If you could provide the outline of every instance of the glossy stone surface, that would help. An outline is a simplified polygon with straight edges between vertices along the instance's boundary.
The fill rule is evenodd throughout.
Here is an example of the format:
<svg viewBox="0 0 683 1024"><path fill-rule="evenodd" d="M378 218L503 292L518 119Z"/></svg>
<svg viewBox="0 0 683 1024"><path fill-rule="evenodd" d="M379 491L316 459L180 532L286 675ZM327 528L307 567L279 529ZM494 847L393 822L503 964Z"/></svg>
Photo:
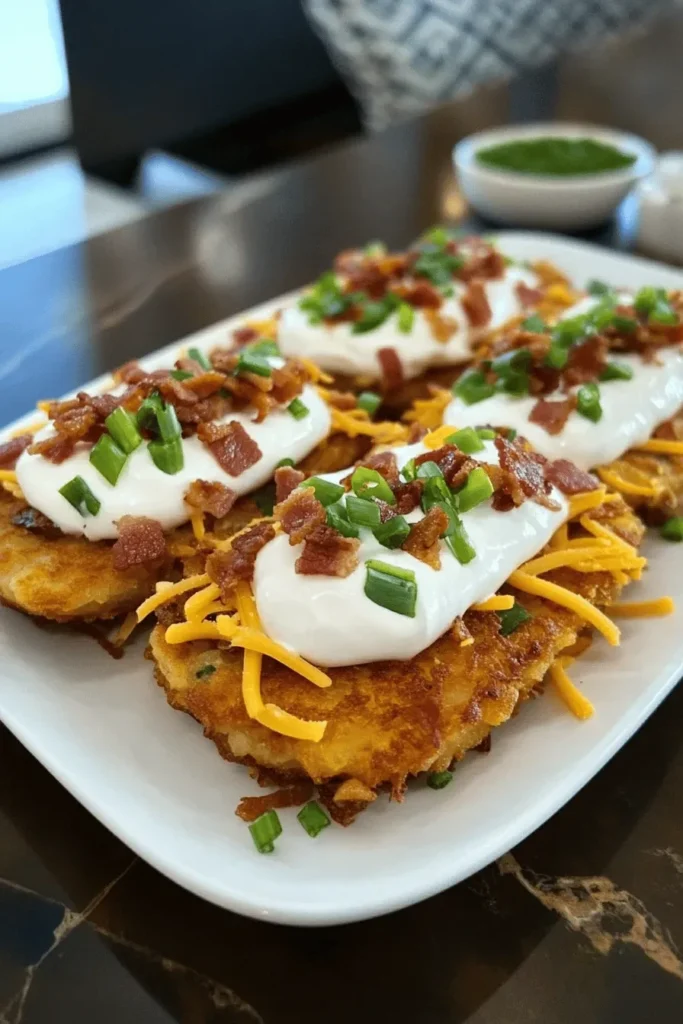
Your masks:
<svg viewBox="0 0 683 1024"><path fill-rule="evenodd" d="M381 919L337 928L298 930L242 919L187 894L140 861L72 799L3 728L0 737L0 1024L139 1024L347 1023L391 1020L419 1024L642 1024L679 1024L683 1017L683 755L683 690L674 692L633 739L575 799L523 844L468 881L417 906ZM39 399L60 394L106 369L312 278L338 249L376 237L402 245L431 223L463 214L450 174L449 151L458 134L505 118L505 93L496 91L365 143L354 143L308 164L241 186L235 192L187 204L72 248L0 272L0 415L5 423ZM598 237L613 245L628 237L628 219ZM495 735L489 770L495 772Z"/></svg>

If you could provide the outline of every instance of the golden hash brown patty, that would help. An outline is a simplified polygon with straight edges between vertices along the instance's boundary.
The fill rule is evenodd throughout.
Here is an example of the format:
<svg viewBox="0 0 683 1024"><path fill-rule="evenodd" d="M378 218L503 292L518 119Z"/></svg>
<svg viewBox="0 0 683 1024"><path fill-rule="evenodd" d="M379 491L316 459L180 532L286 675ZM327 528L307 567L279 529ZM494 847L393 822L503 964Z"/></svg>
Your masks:
<svg viewBox="0 0 683 1024"><path fill-rule="evenodd" d="M148 655L155 663L157 681L165 690L169 704L194 716L225 759L255 766L282 781L308 777L318 784L352 780L371 791L388 784L397 798L401 796L408 777L427 770L442 770L486 739L492 728L505 722L540 683L556 656L574 644L587 625L575 613L542 599L515 594L533 616L508 637L500 636L498 615L468 611L464 620L475 642L463 647L450 631L411 661L389 661L329 670L333 685L321 690L270 658L263 658L262 695L265 702L271 702L304 719L329 721L320 743L291 739L269 730L247 716L241 695L242 653L211 641L194 641L178 645L166 644L164 626L157 625L152 633ZM582 574L566 568L547 577L602 606L611 603L622 589L608 572ZM644 527L622 502L604 521L631 543L639 544ZM197 672L210 663L216 671L197 677Z"/></svg>
<svg viewBox="0 0 683 1024"><path fill-rule="evenodd" d="M0 601L28 614L62 622L82 620L108 619L132 610L153 591L157 580L169 578L174 559L153 567L139 567L122 572L114 569L111 554L113 541L92 542L80 537L63 534L48 536L14 524L12 518L27 507L25 501L12 497L0 485ZM326 472L344 468L362 456L370 445L370 439L362 436L353 438L337 433L319 445L301 464L306 473ZM246 498L237 503L228 515L216 524L216 534L224 538L239 530L261 513L252 499ZM193 533L188 526L169 533L170 544L194 545Z"/></svg>

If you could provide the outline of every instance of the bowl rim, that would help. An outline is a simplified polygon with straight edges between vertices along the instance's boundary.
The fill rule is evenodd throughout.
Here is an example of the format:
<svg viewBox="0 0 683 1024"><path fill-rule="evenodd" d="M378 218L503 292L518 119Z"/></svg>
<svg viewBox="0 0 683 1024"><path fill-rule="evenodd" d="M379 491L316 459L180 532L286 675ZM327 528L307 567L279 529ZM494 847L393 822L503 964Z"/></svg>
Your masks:
<svg viewBox="0 0 683 1024"><path fill-rule="evenodd" d="M580 122L547 121L513 125L502 125L476 132L464 137L453 148L452 155L455 168L473 173L493 185L497 184L509 187L530 187L550 191L584 191L606 185L626 184L643 178L652 173L657 163L657 149L641 136L614 128ZM576 137L588 137L614 145L637 157L630 167L580 175L558 176L489 168L476 162L476 152L486 144L549 135L569 138Z"/></svg>

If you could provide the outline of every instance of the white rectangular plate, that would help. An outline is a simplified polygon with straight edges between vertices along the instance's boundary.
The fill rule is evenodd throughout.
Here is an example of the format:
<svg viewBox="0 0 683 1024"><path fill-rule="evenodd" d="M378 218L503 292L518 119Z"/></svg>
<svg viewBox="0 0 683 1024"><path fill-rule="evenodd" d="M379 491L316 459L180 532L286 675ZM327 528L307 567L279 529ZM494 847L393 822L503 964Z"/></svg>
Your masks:
<svg viewBox="0 0 683 1024"><path fill-rule="evenodd" d="M597 708L592 720L579 723L551 692L526 706L520 715L495 733L491 756L470 755L458 769L453 784L439 793L417 785L400 806L381 798L347 830L333 825L312 841L295 821L295 811L282 812L283 833L272 856L257 855L245 825L233 813L240 796L259 791L243 768L224 763L193 720L170 709L153 679L150 663L143 661L144 638L135 643L122 661L114 662L85 636L44 633L22 615L0 608L0 642L4 655L0 684L0 717L22 742L77 799L138 854L177 883L216 904L255 918L300 925L332 924L368 918L417 902L467 877L523 839L573 796L630 737L674 686L683 666L683 638L678 617L623 622L623 645L615 650L599 640L573 667L573 677ZM683 275L667 267L558 237L514 232L498 236L506 252L519 259L549 258L580 284L593 277L624 287L651 284L683 288ZM646 545L651 564L644 580L630 587L629 598L638 600L670 593L683 609L683 550L653 537ZM240 317L197 335L196 339L218 341ZM165 362L158 353L147 364Z"/></svg>

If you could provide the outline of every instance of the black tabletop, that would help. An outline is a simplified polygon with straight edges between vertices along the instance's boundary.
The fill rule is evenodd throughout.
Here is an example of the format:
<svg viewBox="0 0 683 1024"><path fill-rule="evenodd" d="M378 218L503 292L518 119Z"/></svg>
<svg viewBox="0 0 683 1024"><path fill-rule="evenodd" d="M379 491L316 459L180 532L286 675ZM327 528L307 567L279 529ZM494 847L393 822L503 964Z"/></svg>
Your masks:
<svg viewBox="0 0 683 1024"><path fill-rule="evenodd" d="M70 797L6 730L0 731L0 1024L159 1022L188 1024L263 1021L273 1024L393 1020L427 1024L523 1024L598 1024L646 1021L679 1024L683 1015L683 874L683 741L683 690L672 694L641 730L578 796L526 841L475 877L414 907L377 920L334 928L294 929L245 920L200 901L137 859ZM377 237L401 246L430 224L463 215L450 168L450 148L462 133L505 119L506 92L495 90L368 141L354 142L312 161L213 197L165 211L116 231L0 272L0 417L5 423L40 398L55 396L120 363L313 278L338 249ZM594 236L605 244L629 241L628 209L620 221Z"/></svg>

